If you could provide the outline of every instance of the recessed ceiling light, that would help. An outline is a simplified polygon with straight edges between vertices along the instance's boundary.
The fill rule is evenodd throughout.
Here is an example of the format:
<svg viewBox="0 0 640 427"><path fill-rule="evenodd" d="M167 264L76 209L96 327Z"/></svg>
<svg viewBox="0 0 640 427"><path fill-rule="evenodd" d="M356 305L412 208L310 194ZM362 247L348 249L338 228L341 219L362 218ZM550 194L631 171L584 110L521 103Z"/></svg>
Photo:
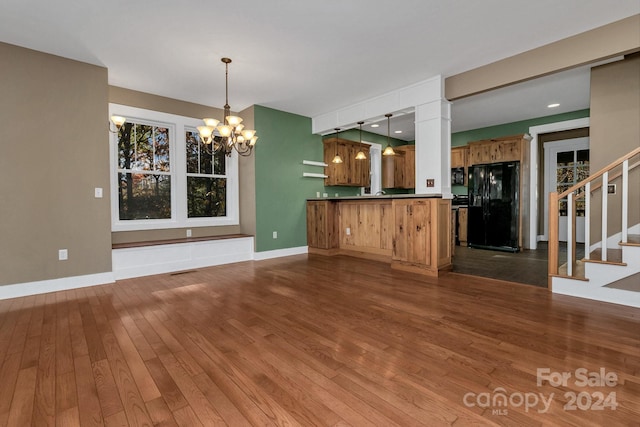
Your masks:
<svg viewBox="0 0 640 427"><path fill-rule="evenodd" d="M549 108L555 108L560 106L560 104L558 103L554 103L550 104L546 107Z"/></svg>
<svg viewBox="0 0 640 427"><path fill-rule="evenodd" d="M396 134L400 134L403 132L401 130L397 130L393 132Z"/></svg>
<svg viewBox="0 0 640 427"><path fill-rule="evenodd" d="M379 124L372 124L371 126L372 128L376 128L380 126Z"/></svg>

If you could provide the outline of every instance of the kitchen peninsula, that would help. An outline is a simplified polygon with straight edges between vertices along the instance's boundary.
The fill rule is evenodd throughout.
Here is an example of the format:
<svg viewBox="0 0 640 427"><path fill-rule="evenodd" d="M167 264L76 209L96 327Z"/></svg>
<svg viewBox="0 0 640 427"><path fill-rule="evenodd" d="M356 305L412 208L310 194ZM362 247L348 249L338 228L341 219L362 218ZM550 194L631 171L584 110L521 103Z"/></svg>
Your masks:
<svg viewBox="0 0 640 427"><path fill-rule="evenodd" d="M438 276L439 272L451 269L452 263L451 201L438 195L391 195L325 198L307 199L307 241L310 253L326 255L334 255L341 254L377 260L390 263L393 268L434 276Z"/></svg>

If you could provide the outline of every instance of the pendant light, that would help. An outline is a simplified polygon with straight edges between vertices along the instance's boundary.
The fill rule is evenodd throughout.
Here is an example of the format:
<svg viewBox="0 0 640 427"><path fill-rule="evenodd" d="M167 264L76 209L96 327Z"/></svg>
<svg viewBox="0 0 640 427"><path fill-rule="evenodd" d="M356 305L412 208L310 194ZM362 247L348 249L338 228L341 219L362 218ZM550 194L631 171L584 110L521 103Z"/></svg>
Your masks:
<svg viewBox="0 0 640 427"><path fill-rule="evenodd" d="M387 118L388 131L387 138L387 145L382 154L382 155L387 156L395 155L395 151L393 149L390 144L390 117L392 117L392 113L384 114Z"/></svg>
<svg viewBox="0 0 640 427"><path fill-rule="evenodd" d="M357 122L359 126L359 133L360 139L359 146L359 150L355 157L356 160L365 160L367 159L366 155L362 149L362 126L364 123L364 121L361 121Z"/></svg>
<svg viewBox="0 0 640 427"><path fill-rule="evenodd" d="M343 163L343 161L337 150L338 150L338 141L339 132L340 128L334 128L334 129L336 132L336 153L333 159L332 158L332 163L338 164Z"/></svg>

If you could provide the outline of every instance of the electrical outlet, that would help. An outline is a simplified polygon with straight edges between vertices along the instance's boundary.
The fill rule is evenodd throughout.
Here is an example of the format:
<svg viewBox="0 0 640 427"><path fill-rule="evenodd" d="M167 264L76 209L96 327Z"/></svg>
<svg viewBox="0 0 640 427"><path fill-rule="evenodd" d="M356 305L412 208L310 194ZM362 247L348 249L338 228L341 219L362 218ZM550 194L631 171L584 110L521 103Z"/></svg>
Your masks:
<svg viewBox="0 0 640 427"><path fill-rule="evenodd" d="M320 196L320 192L316 192L316 197L319 198Z"/></svg>
<svg viewBox="0 0 640 427"><path fill-rule="evenodd" d="M273 231L273 239L277 239L278 238L278 234L277 231Z"/></svg>
<svg viewBox="0 0 640 427"><path fill-rule="evenodd" d="M323 193L323 197L326 197L324 198L328 197L328 193Z"/></svg>
<svg viewBox="0 0 640 427"><path fill-rule="evenodd" d="M68 250L66 249L60 249L59 252L59 260L67 260L68 258Z"/></svg>
<svg viewBox="0 0 640 427"><path fill-rule="evenodd" d="M346 230L346 235L351 235L351 231L349 227L347 227Z"/></svg>
<svg viewBox="0 0 640 427"><path fill-rule="evenodd" d="M186 236L187 238L192 237L192 231L191 229L187 229L186 232Z"/></svg>
<svg viewBox="0 0 640 427"><path fill-rule="evenodd" d="M435 180L433 179L427 179L426 182L426 186L429 187L434 187L435 185Z"/></svg>

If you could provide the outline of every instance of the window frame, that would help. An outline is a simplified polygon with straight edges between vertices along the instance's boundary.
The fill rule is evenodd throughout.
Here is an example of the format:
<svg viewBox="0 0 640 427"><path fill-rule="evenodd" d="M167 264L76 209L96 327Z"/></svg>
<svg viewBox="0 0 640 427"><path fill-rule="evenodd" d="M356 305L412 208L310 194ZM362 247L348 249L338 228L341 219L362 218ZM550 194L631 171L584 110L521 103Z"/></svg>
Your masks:
<svg viewBox="0 0 640 427"><path fill-rule="evenodd" d="M110 149L110 166L111 228L113 232L195 227L239 225L239 191L238 156L235 152L226 157L225 173L226 183L226 216L205 218L201 217L193 218L188 218L187 195L186 132L192 131L202 124L202 120L194 118L118 104L109 103L109 118L113 115L123 116L129 121L156 126L165 127L169 130L169 144L171 199L171 219L120 220L119 215L118 180L118 133L110 133L109 141Z"/></svg>

